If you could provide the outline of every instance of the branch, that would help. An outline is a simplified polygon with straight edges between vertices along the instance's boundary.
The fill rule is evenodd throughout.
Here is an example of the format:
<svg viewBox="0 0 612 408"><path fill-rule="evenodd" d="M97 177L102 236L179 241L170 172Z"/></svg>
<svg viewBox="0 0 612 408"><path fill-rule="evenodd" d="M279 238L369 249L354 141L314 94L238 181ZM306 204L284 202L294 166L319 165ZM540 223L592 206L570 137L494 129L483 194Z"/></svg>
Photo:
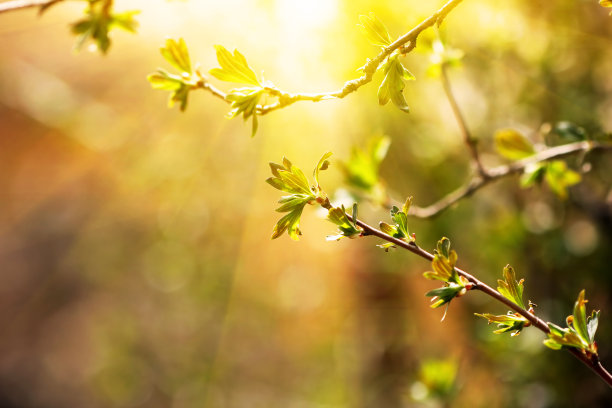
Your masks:
<svg viewBox="0 0 612 408"><path fill-rule="evenodd" d="M26 8L39 7L43 10L57 3L61 2L66 0L11 0L1 3L0 4L0 13L8 12L12 11Z"/></svg>
<svg viewBox="0 0 612 408"><path fill-rule="evenodd" d="M474 165L481 177L486 178L487 176L486 170L481 162L477 149L477 141L470 132L465 119L460 109L457 101L452 91L448 74L447 65L443 62L440 67L441 73L441 78L444 90L452 109L454 115L457 121L465 143L469 149L472 159Z"/></svg>
<svg viewBox="0 0 612 408"><path fill-rule="evenodd" d="M531 157L505 165L500 166L489 169L483 169L484 173L477 175L471 179L465 184L433 204L426 207L422 207L412 206L410 215L419 218L431 218L438 215L442 212L462 199L469 196L489 183L513 174L521 173L529 166L543 161L547 161L582 152L587 153L594 150L608 150L612 149L612 144L587 141L583 141L559 146L547 149Z"/></svg>
<svg viewBox="0 0 612 408"><path fill-rule="evenodd" d="M440 25L451 10L464 0L449 0L447 3L429 17L385 48L373 59L368 59L362 69L364 73L361 77L346 82L341 89L335 91L318 93L288 93L276 88L268 87L265 88L269 95L279 98L277 102L267 105L258 105L256 108L257 115L264 115L268 113L285 107L299 101L308 101L317 102L330 99L341 99L356 91L362 86L367 84L372 81L373 76L380 65L393 51L400 50L404 55L410 52L415 48L417 39L422 32L436 24ZM207 81L203 80L191 89L201 89L209 91L215 96L225 98L226 94L211 85Z"/></svg>
<svg viewBox="0 0 612 408"><path fill-rule="evenodd" d="M472 275L465 271L455 267L456 272L470 281L473 285L472 289L480 291L508 307L527 319L532 325L547 335L550 331L547 324L543 320L509 300L496 290L482 282ZM364 233L361 235L371 235L375 236L411 252L416 255L429 261L434 260L434 255L422 249L413 242L407 242L393 237L359 220L355 220L356 224L363 229ZM595 354L589 357L574 348L565 348L568 351L599 376L608 386L612 387L612 375L602 365L598 358ZM349 219L353 220L352 216L345 214Z"/></svg>

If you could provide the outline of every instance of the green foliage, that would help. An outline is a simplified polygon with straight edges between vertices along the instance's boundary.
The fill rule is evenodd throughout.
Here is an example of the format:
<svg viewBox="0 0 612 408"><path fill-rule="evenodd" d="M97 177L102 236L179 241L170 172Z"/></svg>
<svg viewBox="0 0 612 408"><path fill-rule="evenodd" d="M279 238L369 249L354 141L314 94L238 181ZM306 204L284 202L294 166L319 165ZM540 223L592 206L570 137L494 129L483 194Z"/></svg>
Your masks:
<svg viewBox="0 0 612 408"><path fill-rule="evenodd" d="M374 13L370 11L369 15L360 15L359 20L361 24L358 25L363 33L373 45L385 47L391 44L392 40L386 27L382 21L376 17Z"/></svg>
<svg viewBox="0 0 612 408"><path fill-rule="evenodd" d="M351 151L349 160L340 164L345 177L345 183L351 187L365 192L375 203L380 204L384 203L387 199L384 185L380 182L379 172L380 164L386 156L391 142L389 137L385 136L378 136L369 140L366 149L361 149L355 146Z"/></svg>
<svg viewBox="0 0 612 408"><path fill-rule="evenodd" d="M415 240L414 234L411 236L408 229L407 217L412 201L412 197L408 197L401 210L397 206L393 206L390 212L391 218L394 222L393 226L384 222L380 222L380 230L393 237L404 241L408 239L411 241ZM385 243L378 246L387 250L395 245L391 243Z"/></svg>
<svg viewBox="0 0 612 408"><path fill-rule="evenodd" d="M139 11L131 11L120 13L112 13L112 0L88 0L88 4L85 12L86 16L82 19L73 24L71 28L73 33L79 36L76 47L80 50L87 40L91 40L95 43L98 49L103 53L107 52L111 44L109 33L113 28L119 28L131 32L135 32L138 25L134 17ZM45 10L41 8L41 12Z"/></svg>
<svg viewBox="0 0 612 408"><path fill-rule="evenodd" d="M412 73L405 68L399 60L400 54L395 53L388 57L385 63L383 63L382 67L385 77L378 90L379 105L386 105L390 100L401 110L405 112L409 112L409 108L403 95L403 90L405 86L404 80L414 80L415 78Z"/></svg>
<svg viewBox="0 0 612 408"><path fill-rule="evenodd" d="M496 132L494 137L496 148L499 154L510 160L518 160L526 158L535 154L535 149L530 140L521 133L513 129L503 129Z"/></svg>
<svg viewBox="0 0 612 408"><path fill-rule="evenodd" d="M362 233L362 229L356 224L358 213L357 204L354 204L352 211L352 220L348 218L344 206L331 208L328 213L328 220L338 226L339 232L335 235L327 236L327 240L339 240L344 237L354 238Z"/></svg>
<svg viewBox="0 0 612 408"><path fill-rule="evenodd" d="M522 315L510 311L505 315L495 315L487 313L483 314L476 313L475 315L487 319L489 324L494 322L500 328L494 331L495 334L499 334L512 331L511 336L519 335L522 329L530 325L530 322ZM508 264L503 271L503 280L498 280L498 286L497 290L507 299L514 303L521 308L525 309L523 298L523 279L517 281L514 269ZM530 305L530 311L532 310Z"/></svg>
<svg viewBox="0 0 612 408"><path fill-rule="evenodd" d="M422 363L419 372L419 381L424 385L427 390L427 395L422 399L436 399L450 402L455 396L458 389L457 381L458 365L456 361L451 359L445 360L436 360L427 360Z"/></svg>
<svg viewBox="0 0 612 408"><path fill-rule="evenodd" d="M169 107L173 107L175 103L179 103L180 109L183 112L187 106L189 92L196 87L199 79L199 75L195 75L192 71L190 56L184 39L180 38L179 40L167 39L165 45L159 50L166 61L179 70L179 74L172 74L160 68L158 69L157 73L151 74L147 77L153 88L153 89L171 91L171 94L168 103Z"/></svg>
<svg viewBox="0 0 612 408"><path fill-rule="evenodd" d="M299 223L302 212L306 204L323 203L326 201L325 194L318 185L318 174L320 170L325 170L328 165L327 159L332 153L326 153L321 159L314 171L317 181L317 186L311 187L309 181L301 170L290 162L287 158L283 158L283 164L269 163L273 176L267 179L266 182L275 188L290 194L283 197L278 202L282 205L275 211L288 213L279 220L273 229L272 239L278 238L286 231L293 240L299 240L300 230Z"/></svg>
<svg viewBox="0 0 612 408"><path fill-rule="evenodd" d="M431 280L439 280L444 282L446 286L426 292L426 296L432 297L432 308L437 308L450 303L453 298L463 296L472 286L470 282L464 277L458 274L455 265L458 257L456 251L450 249L450 240L444 236L437 244L437 248L434 252L434 258L432 262L433 271L428 271L423 274L424 277Z"/></svg>
<svg viewBox="0 0 612 408"><path fill-rule="evenodd" d="M434 40L432 44L432 52L430 59L431 64L427 70L427 75L432 78L437 78L441 75L443 66L457 67L461 65L461 59L463 58L464 54L462 50L450 47L444 44L440 38Z"/></svg>
<svg viewBox="0 0 612 408"><path fill-rule="evenodd" d="M514 303L525 310L525 306L523 302L523 284L524 280L517 281L514 269L508 264L503 271L503 280L498 280L498 286L497 290L506 298Z"/></svg>
<svg viewBox="0 0 612 408"><path fill-rule="evenodd" d="M257 111L260 99L265 92L264 88L258 79L255 73L248 64L245 57L236 49L232 55L227 49L220 45L215 45L217 59L221 68L214 68L209 71L210 74L223 81L252 85L248 87L237 88L230 90L225 99L230 102L232 110L229 112L228 117L233 118L242 114L245 121L252 117L252 129L251 136L254 136L258 128Z"/></svg>
<svg viewBox="0 0 612 408"><path fill-rule="evenodd" d="M568 316L566 320L567 327L563 328L549 322L548 326L550 330L548 337L544 342L545 345L554 350L558 350L564 347L570 347L579 349L587 355L597 355L597 345L594 338L597 330L600 311L592 311L591 315L587 317L586 312L586 308L585 291L582 289L574 306L573 315Z"/></svg>

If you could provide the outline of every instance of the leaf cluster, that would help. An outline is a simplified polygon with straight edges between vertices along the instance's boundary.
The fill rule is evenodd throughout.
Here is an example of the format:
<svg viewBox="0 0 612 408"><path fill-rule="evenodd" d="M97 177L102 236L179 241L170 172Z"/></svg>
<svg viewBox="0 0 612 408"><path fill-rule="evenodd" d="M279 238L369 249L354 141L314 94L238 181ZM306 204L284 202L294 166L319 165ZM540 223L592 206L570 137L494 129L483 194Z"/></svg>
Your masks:
<svg viewBox="0 0 612 408"><path fill-rule="evenodd" d="M358 207L355 202L352 209L352 214L350 220L347 215L344 206L329 208L327 219L334 224L338 226L338 233L334 235L330 235L326 238L328 241L339 240L344 237L350 238L354 238L361 235L362 231L362 228L358 226L356 222L358 218Z"/></svg>
<svg viewBox="0 0 612 408"><path fill-rule="evenodd" d="M404 241L408 240L415 241L415 236L410 234L408 227L407 218L408 212L412 203L412 197L408 197L401 210L397 206L393 206L390 211L390 216L393 221L393 225L383 222L379 224L381 231L393 237ZM387 250L395 245L391 243L385 243L378 246Z"/></svg>
<svg viewBox="0 0 612 408"><path fill-rule="evenodd" d="M600 311L592 311L591 315L587 317L586 310L586 303L588 302L585 298L585 291L582 289L574 306L573 315L568 316L566 320L567 327L563 328L554 324L549 322L548 326L550 330L548 337L544 342L547 347L556 350L566 347L577 348L587 355L597 355L597 345L594 338L597 330Z"/></svg>
<svg viewBox="0 0 612 408"><path fill-rule="evenodd" d="M567 199L568 195L568 188L580 182L581 178L579 173L569 168L565 162L561 160L551 160L553 161L535 163L526 167L524 173L521 178L521 187L526 188L544 180L552 191L561 199ZM504 129L496 132L495 137L495 144L499 154L508 159L513 160L520 160L528 158L536 154L536 149L532 142L520 132L512 129ZM579 133L572 132L572 136Z"/></svg>
<svg viewBox="0 0 612 408"><path fill-rule="evenodd" d="M138 25L134 17L139 11L130 11L119 13L114 13L112 9L113 0L87 0L87 7L85 10L85 17L73 24L71 27L72 32L79 36L77 42L76 48L80 49L88 40L92 40L99 50L103 53L107 52L111 44L109 32L114 28L119 28L134 33Z"/></svg>
<svg viewBox="0 0 612 408"><path fill-rule="evenodd" d="M286 231L293 240L299 240L299 236L302 234L299 225L301 215L306 204L322 203L326 202L325 194L321 189L318 182L319 176L319 172L328 168L329 164L328 159L332 153L326 153L319 161L313 173L315 179L316 185L312 187L304 174L298 167L293 165L287 158L283 158L283 164L269 163L273 177L268 178L266 182L277 189L290 194L282 197L278 202L282 205L275 210L278 212L288 212L277 223L273 230L272 239L278 238Z"/></svg>
<svg viewBox="0 0 612 408"><path fill-rule="evenodd" d="M489 323L495 323L500 328L494 331L495 334L499 334L512 331L511 336L519 335L523 328L529 326L530 322L522 315L510 311L505 315L495 315L487 313L483 314L476 313L477 316L487 319ZM514 303L522 309L526 309L523 300L523 284L524 280L517 281L514 269L508 264L503 271L503 280L498 280L498 285L497 290L507 299Z"/></svg>
<svg viewBox="0 0 612 408"><path fill-rule="evenodd" d="M193 73L189 52L184 39L180 38L179 40L167 39L165 44L159 51L167 62L180 72L177 74L173 74L163 69L159 68L157 72L148 76L147 78L153 89L164 90L171 92L168 103L169 107L173 107L178 102L181 112L187 108L189 92L197 86L197 83L200 78L198 73Z"/></svg>
<svg viewBox="0 0 612 408"><path fill-rule="evenodd" d="M384 74L384 78L378 90L379 105L386 105L390 100L401 110L405 112L409 112L409 108L404 98L403 91L406 81L415 79L414 75L404 67L399 59L401 55L399 50L394 50L377 69L382 70ZM386 27L382 21L376 17L374 13L369 13L369 15L363 15L359 16L360 24L360 28L362 32L372 44L386 48L392 44L392 40Z"/></svg>
<svg viewBox="0 0 612 408"><path fill-rule="evenodd" d="M470 282L464 277L459 275L455 267L458 257L456 251L450 249L450 240L444 237L437 242L437 249L434 250L434 258L431 263L433 270L423 273L424 277L431 280L439 280L445 283L445 286L429 291L425 295L432 298L432 308L437 308L450 303L453 298L463 296L472 286Z"/></svg>

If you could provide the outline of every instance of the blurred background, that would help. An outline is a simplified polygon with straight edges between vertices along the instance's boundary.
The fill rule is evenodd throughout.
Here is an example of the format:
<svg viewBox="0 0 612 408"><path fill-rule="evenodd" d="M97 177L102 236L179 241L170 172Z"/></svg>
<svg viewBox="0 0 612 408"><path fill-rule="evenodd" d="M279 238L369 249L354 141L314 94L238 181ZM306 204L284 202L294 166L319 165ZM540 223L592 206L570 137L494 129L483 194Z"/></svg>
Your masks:
<svg viewBox="0 0 612 408"><path fill-rule="evenodd" d="M308 174L324 151L334 151L332 167L321 175L323 186L330 194L344 183L338 160L347 160L354 145L364 147L373 136L388 135L392 144L380 171L390 195L400 203L410 194L417 205L428 205L464 183L471 175L468 153L439 81L426 76L434 33L430 29L404 63L417 77L404 90L411 114L377 104L376 91L382 77L341 101L302 102L261 118L258 134L251 140L249 123L225 118L229 106L203 92L192 93L186 113L167 108L167 92L153 91L145 77L159 66L171 69L158 52L165 39L183 37L204 72L217 66L213 45L240 49L256 72L288 92L332 91L359 75L355 70L378 52L357 29L358 15L374 11L395 38L438 9L444 1L251 0L206 1L116 0L117 11L140 9L138 34L113 31L113 44L106 57L86 48L78 54L68 26L82 17L83 2L59 3L39 18L33 9L0 14L0 407L281 407L286 408L389 407L612 407L612 391L569 353L545 349L541 332L526 329L520 336L497 335L475 312L505 313L504 308L476 292L453 302L443 323L441 309L432 310L424 293L438 285L421 277L429 263L402 251L382 252L374 238L325 242L335 228L309 207L302 216L302 240L268 239L280 214L274 212L280 194L263 181L269 176L268 162L279 162L285 155ZM541 127L569 120L593 137L612 130L612 16L594 0L512 0L501 2L466 0L450 14L440 32L448 45L464 51L462 66L449 71L454 90L488 167L505 163L495 152L492 137L497 128L516 128L541 144ZM409 220L420 246L431 251L440 237L449 236L459 255L459 265L493 286L508 262L525 281L525 298L534 301L542 318L562 325L581 289L587 289L588 307L603 310L597 337L604 366L612 368L612 156L595 152L585 158L593 168L563 202L545 186L521 190L516 176L492 184L433 220ZM386 211L364 203L359 212L372 225L389 218ZM212 80L225 91L232 86Z"/></svg>

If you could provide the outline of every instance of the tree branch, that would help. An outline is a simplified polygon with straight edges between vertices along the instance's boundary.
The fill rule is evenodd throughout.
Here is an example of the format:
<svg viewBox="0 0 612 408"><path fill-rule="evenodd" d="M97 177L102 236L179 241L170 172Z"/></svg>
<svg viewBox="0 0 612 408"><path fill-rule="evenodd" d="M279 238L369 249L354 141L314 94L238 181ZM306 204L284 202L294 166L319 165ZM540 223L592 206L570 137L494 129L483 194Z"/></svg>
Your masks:
<svg viewBox="0 0 612 408"><path fill-rule="evenodd" d="M43 10L57 3L61 2L66 0L12 0L0 3L0 13L8 12L26 8L39 7Z"/></svg>
<svg viewBox="0 0 612 408"><path fill-rule="evenodd" d="M330 99L341 99L356 91L362 86L371 82L373 77L379 66L390 54L399 49L403 54L407 54L415 48L417 39L422 32L436 24L440 25L451 10L464 0L449 0L444 6L385 48L374 59L368 59L362 69L364 73L361 77L345 82L342 88L336 91L316 93L288 93L276 88L265 88L270 95L278 98L277 102L267 105L258 105L256 109L258 115L263 115L285 107L299 101L308 101L317 102ZM202 80L192 89L202 89L211 92L216 96L225 98L226 94L209 84L206 80Z"/></svg>
<svg viewBox="0 0 612 408"><path fill-rule="evenodd" d="M484 167L480 160L479 154L477 148L477 140L472 135L468 128L467 123L460 109L451 87L450 81L448 75L448 71L446 63L441 63L441 78L444 90L452 109L454 115L457 121L465 143L469 150L472 157L473 164L480 176L485 180L488 176Z"/></svg>
<svg viewBox="0 0 612 408"><path fill-rule="evenodd" d="M555 159L582 152L587 153L594 150L608 150L612 149L612 144L587 141L583 141L550 148L542 151L535 155L528 158L505 165L500 166L489 169L484 169L486 176L477 175L471 179L465 184L433 204L426 207L421 207L415 206L411 207L410 215L419 218L431 218L438 215L456 203L472 194L489 183L513 174L521 173L529 166L544 161Z"/></svg>
<svg viewBox="0 0 612 408"><path fill-rule="evenodd" d="M458 274L464 277L474 285L472 289L480 291L498 301L527 319L532 325L547 335L550 331L546 322L509 300L496 290L479 280L464 270L454 267ZM384 240L409 251L418 256L429 261L434 260L434 255L424 250L413 242L407 242L393 237L359 220L354 220L357 225L363 229L363 235L372 235ZM588 356L574 348L564 348L588 367L604 381L608 386L612 387L612 375L604 368L599 360L597 355ZM348 214L346 214L349 219L354 219Z"/></svg>

